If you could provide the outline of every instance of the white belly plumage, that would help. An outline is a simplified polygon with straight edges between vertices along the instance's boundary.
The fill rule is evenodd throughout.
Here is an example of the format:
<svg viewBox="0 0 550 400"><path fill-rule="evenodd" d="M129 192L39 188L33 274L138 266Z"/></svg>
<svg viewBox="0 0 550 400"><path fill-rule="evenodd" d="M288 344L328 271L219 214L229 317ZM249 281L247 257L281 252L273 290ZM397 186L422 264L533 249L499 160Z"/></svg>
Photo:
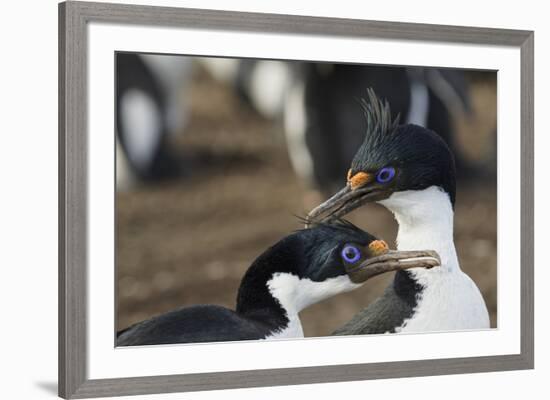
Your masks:
<svg viewBox="0 0 550 400"><path fill-rule="evenodd" d="M417 282L425 288L419 296L414 314L396 330L400 332L415 332L484 329L490 328L488 312L483 298L477 286L460 268L453 240L453 225L454 213L449 195L440 188L433 186L422 190L397 192L380 203L393 212L399 225L399 229L396 242L398 250L409 250L430 249L438 252L442 261L441 267L428 270L411 270Z"/></svg>
<svg viewBox="0 0 550 400"><path fill-rule="evenodd" d="M486 329L490 327L489 317L485 303L479 290L472 280L465 274L460 271L446 272L429 271L417 277L419 283L424 285L425 289L419 297L417 306L412 317L405 320L402 326L396 329L396 332L418 332Z"/></svg>

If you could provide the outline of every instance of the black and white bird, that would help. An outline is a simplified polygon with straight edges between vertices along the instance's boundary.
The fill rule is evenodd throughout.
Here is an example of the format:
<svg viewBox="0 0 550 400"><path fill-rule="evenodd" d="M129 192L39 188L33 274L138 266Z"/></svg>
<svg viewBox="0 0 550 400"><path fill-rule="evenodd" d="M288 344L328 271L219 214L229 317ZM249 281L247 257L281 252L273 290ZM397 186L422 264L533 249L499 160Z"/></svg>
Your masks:
<svg viewBox="0 0 550 400"><path fill-rule="evenodd" d="M328 221L332 218L339 218L368 202L377 202L392 212L399 225L396 242L398 251L425 248L434 249L441 257L441 268L430 270L411 270L396 273L395 279L382 297L354 317L351 321L335 333L342 334L460 330L489 328L489 317L485 302L477 286L460 268L453 238L453 227L455 196L455 168L453 156L445 142L434 132L413 124L399 125L392 118L388 103L380 101L372 90L368 90L368 101L363 103L367 121L366 135L352 162L348 173L346 186L325 202L310 212L307 219Z"/></svg>
<svg viewBox="0 0 550 400"><path fill-rule="evenodd" d="M452 115L471 113L467 82L462 71L456 70L431 68L341 64L303 63L296 70L294 81L287 91L284 113L284 129L290 160L295 171L300 177L325 193L331 193L339 187L341 177L347 170L354 155L364 138L365 122L360 113L357 100L364 96L364 88L371 87L390 102L394 111L402 116L404 121L434 130L454 149L456 140L452 122Z"/></svg>
<svg viewBox="0 0 550 400"><path fill-rule="evenodd" d="M330 224L319 224L310 229L298 231L284 238L257 258L244 275L238 292L236 310L214 305L199 305L175 310L136 324L120 332L117 338L117 346L226 341L280 338L298 338L304 336L298 313L309 306L329 297L358 288L369 278L386 272L411 268L430 268L439 265L438 254L432 251L409 251L405 252L389 251L387 245L370 234L345 221L336 221Z"/></svg>
<svg viewBox="0 0 550 400"><path fill-rule="evenodd" d="M187 57L130 53L120 53L116 54L116 119L117 133L116 150L117 188L124 190L141 181L149 181L178 176L180 172L180 165L169 145L170 137L184 128L188 119L186 112L189 94L186 88L191 76L191 60Z"/></svg>

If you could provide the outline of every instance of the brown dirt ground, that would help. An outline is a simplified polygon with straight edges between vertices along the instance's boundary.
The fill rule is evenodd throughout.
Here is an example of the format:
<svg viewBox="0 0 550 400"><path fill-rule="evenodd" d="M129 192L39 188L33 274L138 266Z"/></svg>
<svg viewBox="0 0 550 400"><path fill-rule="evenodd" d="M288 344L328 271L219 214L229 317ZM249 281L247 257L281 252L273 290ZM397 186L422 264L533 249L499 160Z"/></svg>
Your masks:
<svg viewBox="0 0 550 400"><path fill-rule="evenodd" d="M242 105L228 88L215 82L203 73L198 73L191 86L191 121L185 133L175 138L174 148L185 154L190 171L184 179L140 187L132 191L117 193L116 215L117 219L117 329L180 306L196 304L218 304L233 308L240 279L252 260L268 247L293 230L302 227L294 215L305 215L321 198L297 179L291 168L279 128ZM462 268L479 286L490 310L492 327L496 326L497 307L496 228L496 179L490 174L483 179L458 182L455 228L455 240ZM347 321L357 312L379 296L392 277L387 275L374 278L358 290L329 299L306 310L301 314L306 336L323 336ZM474 160L490 161L492 137L496 124L496 83L494 78L478 74L473 77L474 108L481 112L472 120L457 119L461 145ZM392 244L396 233L396 225L390 213L376 204L350 214L349 219Z"/></svg>

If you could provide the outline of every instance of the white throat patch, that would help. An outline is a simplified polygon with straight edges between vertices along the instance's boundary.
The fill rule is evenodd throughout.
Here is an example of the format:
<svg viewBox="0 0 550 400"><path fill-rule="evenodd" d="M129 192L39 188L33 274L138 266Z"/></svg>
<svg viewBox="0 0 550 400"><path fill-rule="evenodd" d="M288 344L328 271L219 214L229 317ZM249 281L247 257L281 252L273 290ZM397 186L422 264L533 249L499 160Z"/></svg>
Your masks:
<svg viewBox="0 0 550 400"><path fill-rule="evenodd" d="M309 306L340 293L351 291L361 286L352 282L346 274L318 282L305 278L300 278L295 275L288 273L276 273L267 283L268 288L272 296L278 301L285 311L286 315L289 320L289 324L285 328L266 337L266 339L279 338L296 338L305 337L298 313Z"/></svg>
<svg viewBox="0 0 550 400"><path fill-rule="evenodd" d="M393 193L390 197L379 202L393 213L399 225L398 235L396 240L398 250L436 250L441 257L443 269L459 269L459 266L453 239L453 224L454 214L448 194L438 187L433 186L423 190L412 190ZM422 270L428 273L432 270Z"/></svg>

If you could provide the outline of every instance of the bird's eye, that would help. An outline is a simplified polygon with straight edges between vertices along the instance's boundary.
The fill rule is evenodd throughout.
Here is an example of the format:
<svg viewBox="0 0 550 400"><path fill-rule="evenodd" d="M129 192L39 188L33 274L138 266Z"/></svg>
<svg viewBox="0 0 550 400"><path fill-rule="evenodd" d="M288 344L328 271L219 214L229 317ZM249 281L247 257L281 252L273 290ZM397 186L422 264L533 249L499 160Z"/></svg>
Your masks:
<svg viewBox="0 0 550 400"><path fill-rule="evenodd" d="M393 179L395 175L395 169L392 167L385 167L378 171L376 178L377 182L382 183L387 183Z"/></svg>
<svg viewBox="0 0 550 400"><path fill-rule="evenodd" d="M354 263L358 261L361 257L361 253L360 251L356 246L352 245L345 245L342 250L341 252L341 256L344 261L348 263Z"/></svg>

